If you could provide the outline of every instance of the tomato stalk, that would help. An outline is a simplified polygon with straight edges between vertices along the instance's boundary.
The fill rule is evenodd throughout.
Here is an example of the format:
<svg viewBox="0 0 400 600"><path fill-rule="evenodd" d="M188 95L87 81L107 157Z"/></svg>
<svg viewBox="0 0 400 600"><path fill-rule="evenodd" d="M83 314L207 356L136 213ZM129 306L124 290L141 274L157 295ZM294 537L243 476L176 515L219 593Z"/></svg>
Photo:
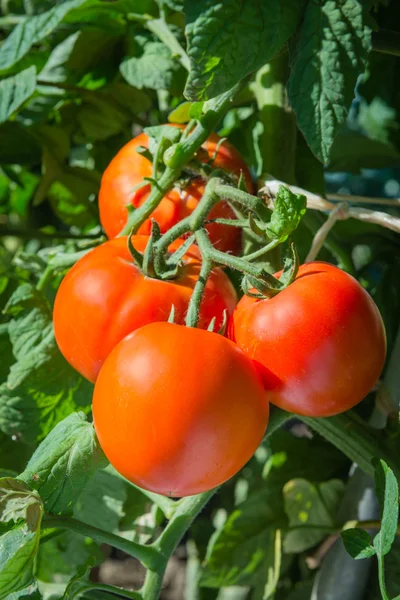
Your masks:
<svg viewBox="0 0 400 600"><path fill-rule="evenodd" d="M175 145L174 152L169 159L169 164L160 178L156 185L152 184L150 194L146 201L129 216L127 223L119 235L126 235L131 232L135 233L143 223L157 207L163 198L174 185L181 173L183 168L192 158L196 152L207 139L222 117L228 109L241 86L240 82L227 92L209 101L205 105L205 111L199 120L197 125L186 139L181 140L178 144Z"/></svg>
<svg viewBox="0 0 400 600"><path fill-rule="evenodd" d="M43 518L43 529L66 529L74 531L84 536L90 537L99 542L108 544L118 549L139 560L146 568L155 570L160 568L164 561L157 548L140 544L126 539L117 535L87 524L73 518L61 516L45 515Z"/></svg>

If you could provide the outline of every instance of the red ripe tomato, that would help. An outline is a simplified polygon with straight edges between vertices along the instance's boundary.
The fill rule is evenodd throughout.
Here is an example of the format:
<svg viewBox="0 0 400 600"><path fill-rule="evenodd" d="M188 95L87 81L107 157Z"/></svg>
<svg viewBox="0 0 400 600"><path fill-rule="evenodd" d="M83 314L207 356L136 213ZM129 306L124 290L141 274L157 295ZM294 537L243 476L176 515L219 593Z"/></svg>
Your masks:
<svg viewBox="0 0 400 600"><path fill-rule="evenodd" d="M148 198L150 191L150 185L134 190L135 186L142 182L144 177L150 177L152 173L152 166L150 161L135 150L140 146L148 148L149 140L145 133L141 133L124 146L113 159L103 174L99 196L99 206L101 223L108 237L112 238L118 235L126 223L128 214L126 207L130 203L137 208ZM192 213L204 193L205 183L199 176L184 191L176 188L167 193L151 216L159 224L162 234L168 230L180 220ZM219 148L213 163L214 167L223 169L239 177L242 171L249 191L253 191L252 178L246 164L236 149L229 142L224 141ZM239 228L224 225L212 224L208 228L211 240L217 249L236 253L240 251L241 241L241 232ZM202 147L206 152L199 152L199 158L204 162L208 161L213 155L220 140L218 135L212 133ZM209 218L232 218L236 217L226 202L219 202L209 214ZM147 219L137 233L149 235L151 226L151 220Z"/></svg>
<svg viewBox="0 0 400 600"><path fill-rule="evenodd" d="M319 262L302 265L294 282L275 297L259 300L249 297L242 297L231 320L229 335L251 358L258 362L271 403L296 414L316 417L329 416L346 411L361 401L376 383L383 367L386 353L386 341L384 327L379 311L371 298L356 280L335 266Z"/></svg>
<svg viewBox="0 0 400 600"><path fill-rule="evenodd" d="M269 408L262 382L253 362L232 342L216 333L165 323L153 323L136 330L116 346L103 365L96 382L93 400L93 418L98 439L109 461L126 478L142 488L164 495L178 497L193 495L215 488L234 475L252 456L262 439L268 423Z"/></svg>
<svg viewBox="0 0 400 600"><path fill-rule="evenodd" d="M175 280L163 281L145 277L134 264L127 246L127 238L122 237L106 242L88 253L73 266L60 285L54 305L54 322L55 336L60 350L73 367L90 381L94 382L103 362L117 343L134 330L148 323L156 321L167 321L173 304L175 308L175 322L183 323L192 292L199 275L201 263L197 247L192 246L184 258L184 265L179 276ZM221 269L215 269L208 280L201 307L199 327L207 328L212 318L216 316L216 328L222 325L224 309L231 316L237 300L235 291L229 279ZM140 251L144 250L148 237L135 235L132 240L135 247ZM183 242L178 240L169 248L175 251Z"/></svg>

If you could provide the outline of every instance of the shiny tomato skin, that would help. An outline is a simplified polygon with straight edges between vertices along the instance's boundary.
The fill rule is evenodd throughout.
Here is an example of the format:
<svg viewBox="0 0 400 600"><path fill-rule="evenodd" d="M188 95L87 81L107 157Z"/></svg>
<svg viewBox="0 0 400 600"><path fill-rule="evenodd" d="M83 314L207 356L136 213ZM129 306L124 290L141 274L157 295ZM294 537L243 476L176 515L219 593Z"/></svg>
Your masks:
<svg viewBox="0 0 400 600"><path fill-rule="evenodd" d="M148 147L149 139L145 133L141 133L125 145L113 159L103 174L99 196L99 206L101 223L108 237L113 238L120 233L127 221L127 205L139 206L149 197L150 185L134 191L135 186L142 182L144 177L150 177L152 172L151 162L135 150L140 146ZM174 188L164 197L151 216L157 221L163 233L192 212L204 193L205 184L202 177L194 180L184 191ZM239 176L242 171L249 191L254 191L251 175L245 162L236 149L229 142L224 141L219 148L213 165ZM208 227L211 240L219 250L238 253L241 246L241 233L239 228L213 224ZM213 133L203 145L199 158L204 162L213 156L220 138L217 134ZM210 218L234 218L234 213L225 202L221 202L210 212ZM139 230L139 234L149 235L152 221L148 218Z"/></svg>
<svg viewBox="0 0 400 600"><path fill-rule="evenodd" d="M175 280L163 281L145 277L134 264L127 246L127 238L122 237L104 243L92 250L74 265L63 280L56 295L54 310L54 322L55 336L60 350L71 365L86 378L94 382L102 364L116 344L135 329L150 322L167 321L173 304L175 308L175 322L183 323L191 295L200 271L201 263L198 247L192 246L184 258L184 265L179 276ZM201 307L199 327L207 328L212 318L216 316L216 327L222 326L224 309L231 316L237 300L236 293L229 279L221 269L214 269L208 281ZM140 251L144 251L148 238L144 236L133 236L133 244ZM183 242L178 240L169 248L175 251Z"/></svg>
<svg viewBox="0 0 400 600"><path fill-rule="evenodd" d="M100 445L113 466L128 480L145 489L164 495L176 497L190 496L215 488L233 476L252 456L262 439L268 423L269 409L261 379L252 361L232 342L216 333L165 323L152 323L135 331L118 344L104 363L96 382L93 399L93 419Z"/></svg>
<svg viewBox="0 0 400 600"><path fill-rule="evenodd" d="M384 326L378 309L368 294L355 279L335 266L320 261L301 265L296 279L290 286L273 298L259 300L245 296L239 302L230 323L229 335L258 365L263 378L270 402L288 411L304 416L323 417L335 415L350 409L363 399L376 383L383 368L386 352L386 340Z"/></svg>

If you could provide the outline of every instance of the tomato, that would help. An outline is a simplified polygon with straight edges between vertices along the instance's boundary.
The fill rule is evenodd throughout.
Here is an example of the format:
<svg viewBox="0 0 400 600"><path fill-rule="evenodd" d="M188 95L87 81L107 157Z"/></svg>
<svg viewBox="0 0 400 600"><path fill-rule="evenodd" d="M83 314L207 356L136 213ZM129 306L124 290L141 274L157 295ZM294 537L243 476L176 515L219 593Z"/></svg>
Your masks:
<svg viewBox="0 0 400 600"><path fill-rule="evenodd" d="M123 476L140 487L163 495L179 497L197 494L215 488L233 476L252 456L262 439L268 423L269 407L261 379L252 361L231 341L215 333L166 323L153 323L136 330L116 346L103 365L95 386L93 401L93 419L100 445L111 463Z"/></svg>
<svg viewBox="0 0 400 600"><path fill-rule="evenodd" d="M136 151L139 146L148 147L149 139L145 133L141 133L124 146L113 159L103 174L99 196L99 206L101 223L108 237L113 238L120 233L127 221L127 205L140 206L150 194L150 185L134 191L135 186L142 182L144 178L152 175L152 163ZM204 193L205 181L200 177L193 180L184 191L176 188L167 193L151 216L157 221L163 233L192 212ZM229 142L224 141L219 148L213 165L239 176L242 171L249 191L253 191L252 178L246 164L236 149ZM241 232L239 228L224 225L211 224L208 228L212 242L219 250L239 253L241 244ZM208 161L213 155L220 140L218 135L212 133L202 148L206 151L198 153L203 162ZM209 214L209 218L232 218L236 217L226 202L219 202ZM147 219L137 233L149 235L151 220Z"/></svg>
<svg viewBox="0 0 400 600"><path fill-rule="evenodd" d="M94 382L102 364L114 346L130 332L150 322L167 321L173 304L175 308L175 319L177 323L183 323L188 304L201 267L201 260L197 247L192 246L184 258L184 265L179 276L172 281L163 281L145 277L134 264L127 246L127 238L118 238L100 245L77 262L68 273L59 287L54 306L54 324L56 340L61 351L72 366L89 380ZM236 293L229 279L221 269L215 269L208 280L201 307L199 327L206 328L215 315L217 328L222 324L224 309L230 316L236 303ZM142 236L133 236L133 244L139 251L143 251L149 238ZM177 241L169 248L175 251L183 242Z"/></svg>
<svg viewBox="0 0 400 600"><path fill-rule="evenodd" d="M242 297L231 320L229 335L251 358L258 362L270 402L295 414L318 417L334 415L350 409L364 398L377 381L383 367L386 353L386 341L384 327L379 311L371 298L356 280L335 266L315 261L301 266L295 281L275 297L260 300L249 297Z"/></svg>

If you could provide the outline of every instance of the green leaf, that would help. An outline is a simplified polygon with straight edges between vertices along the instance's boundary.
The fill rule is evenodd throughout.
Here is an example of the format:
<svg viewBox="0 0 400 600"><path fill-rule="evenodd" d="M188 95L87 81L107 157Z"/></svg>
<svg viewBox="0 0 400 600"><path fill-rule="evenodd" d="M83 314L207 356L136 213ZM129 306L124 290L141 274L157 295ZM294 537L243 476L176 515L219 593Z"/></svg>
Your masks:
<svg viewBox="0 0 400 600"><path fill-rule="evenodd" d="M87 422L82 413L74 413L58 424L38 447L20 478L38 491L44 503L46 510L58 514L70 514L81 493L96 470L104 466L105 458L101 450L94 431L93 425Z"/></svg>
<svg viewBox="0 0 400 600"><path fill-rule="evenodd" d="M36 530L40 522L43 510L43 505L39 495L23 482L13 478L8 477L0 478L0 523L7 523L11 521L17 522L21 519L26 520L29 530Z"/></svg>
<svg viewBox="0 0 400 600"><path fill-rule="evenodd" d="M288 0L228 0L217 2L210 0L185 0L187 51L190 61L190 70L184 94L188 100L207 100L227 91L243 78L271 60L294 32L300 19L304 4L302 0L295 2Z"/></svg>
<svg viewBox="0 0 400 600"><path fill-rule="evenodd" d="M252 495L232 512L222 527L211 538L208 546L205 565L199 584L206 587L220 587L234 585L244 585L251 584L260 570L266 571L275 564L275 530L281 526L284 519L280 495L268 490L264 490Z"/></svg>
<svg viewBox="0 0 400 600"><path fill-rule="evenodd" d="M147 127L144 129L145 133L157 143L160 143L162 139L167 139L173 143L177 143L180 139L182 132L181 128L172 127L168 125L159 125L161 126Z"/></svg>
<svg viewBox="0 0 400 600"><path fill-rule="evenodd" d="M378 555L385 555L389 553L397 532L399 511L399 493L397 480L393 472L383 460L379 460L375 469L375 482L377 495L382 509L381 529L374 539L373 543Z"/></svg>
<svg viewBox="0 0 400 600"><path fill-rule="evenodd" d="M59 352L54 337L51 316L51 309L42 294L28 283L20 285L10 298L5 309L6 314L10 316L9 333L16 362L12 365L6 382L0 386L0 429L6 434L22 438L27 442L33 442L42 439L52 428L55 424L79 408L89 410L92 386L72 369Z"/></svg>
<svg viewBox="0 0 400 600"><path fill-rule="evenodd" d="M37 588L37 584L35 581L33 584L16 592L14 592L8 595L5 600L44 600L41 594Z"/></svg>
<svg viewBox="0 0 400 600"><path fill-rule="evenodd" d="M193 104L194 103L188 102L183 102L168 115L168 121L171 123L176 123L183 124L187 123L191 119L190 114L190 110Z"/></svg>
<svg viewBox="0 0 400 600"><path fill-rule="evenodd" d="M68 72L66 66L73 52L76 43L82 32L75 32L64 40L54 48L47 61L40 73L38 78L42 81L51 82L62 82L67 78ZM56 88L51 88L52 93L64 94L64 91ZM46 91L44 85L41 89L42 93L48 93L48 87Z"/></svg>
<svg viewBox="0 0 400 600"><path fill-rule="evenodd" d="M299 224L302 217L306 211L306 197L301 194L295 194L285 187L280 185L274 205L271 218L266 230L268 235L272 239L279 239L281 242L286 240L291 233L296 229Z"/></svg>
<svg viewBox="0 0 400 600"><path fill-rule="evenodd" d="M287 533L284 540L284 550L288 553L298 553L310 548L323 539L326 534L325 528L335 527L335 514L344 489L343 481L334 479L316 486L303 479L293 479L285 485L283 491L285 511L289 519L289 527L294 530ZM321 525L321 529L301 529L302 525ZM296 525L301 528L296 529Z"/></svg>
<svg viewBox="0 0 400 600"><path fill-rule="evenodd" d="M361 169L371 169L384 168L398 165L400 162L400 154L392 144L372 139L360 133L352 131L348 131L338 135L333 143L331 148L328 166L328 170L333 172L342 171L349 171L356 174L360 173Z"/></svg>
<svg viewBox="0 0 400 600"><path fill-rule="evenodd" d="M365 20L361 4L356 0L323 0L319 2L313 0L308 3L303 19L299 38L293 53L291 73L288 83L289 98L297 117L297 122L313 152L323 163L328 160L331 146L340 126L344 122L354 94L354 89L358 76L364 71L371 46L371 32Z"/></svg>
<svg viewBox="0 0 400 600"><path fill-rule="evenodd" d="M43 505L39 495L22 482L11 478L1 478L0 483L0 522L5 523L15 522L14 526L9 528L0 538L0 599L6 598L9 594L23 589L32 583L34 565L40 537L40 528L43 512Z"/></svg>
<svg viewBox="0 0 400 600"><path fill-rule="evenodd" d="M347 552L355 559L359 559L370 558L376 554L376 550L371 544L371 539L369 534L365 531L359 528L352 528L341 532L341 537Z"/></svg>
<svg viewBox="0 0 400 600"><path fill-rule="evenodd" d="M21 23L15 27L11 34L6 39L0 50L0 72L10 68L28 52L32 46L48 36L61 22L68 12L84 4L88 0L68 0L37 16L29 17Z"/></svg>
<svg viewBox="0 0 400 600"><path fill-rule="evenodd" d="M88 483L76 503L74 510L74 517L88 524L116 534L119 530L119 525L120 521L124 515L124 505L127 498L127 485L122 478L107 469L97 471Z"/></svg>
<svg viewBox="0 0 400 600"><path fill-rule="evenodd" d="M26 523L22 522L5 533L0 539L0 600L2 600L12 593L25 588L33 582L35 558L38 548L40 536L40 532L39 528L35 530L30 529Z"/></svg>
<svg viewBox="0 0 400 600"><path fill-rule="evenodd" d="M177 72L181 69L179 61L173 57L169 49L163 44L159 42L149 42L145 44L142 56L129 58L123 61L120 66L120 71L125 80L132 86L140 89L147 88L156 90L163 89L169 90L174 87Z"/></svg>
<svg viewBox="0 0 400 600"><path fill-rule="evenodd" d="M35 91L36 83L36 68L32 66L19 73L1 81L0 82L0 123L3 123L8 120Z"/></svg>

